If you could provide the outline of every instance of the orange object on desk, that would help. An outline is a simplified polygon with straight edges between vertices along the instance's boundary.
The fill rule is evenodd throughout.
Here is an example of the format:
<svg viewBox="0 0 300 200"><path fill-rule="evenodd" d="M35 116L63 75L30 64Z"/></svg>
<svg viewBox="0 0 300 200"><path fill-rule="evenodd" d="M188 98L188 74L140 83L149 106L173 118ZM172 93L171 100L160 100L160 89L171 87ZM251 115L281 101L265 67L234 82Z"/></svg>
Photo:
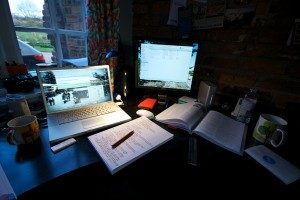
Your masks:
<svg viewBox="0 0 300 200"><path fill-rule="evenodd" d="M6 66L7 71L9 75L9 76L13 77L19 74L27 74L28 72L27 68L25 64L16 64L12 65Z"/></svg>
<svg viewBox="0 0 300 200"><path fill-rule="evenodd" d="M147 98L143 100L143 101L138 104L138 108L151 110L156 105L157 99L151 98Z"/></svg>

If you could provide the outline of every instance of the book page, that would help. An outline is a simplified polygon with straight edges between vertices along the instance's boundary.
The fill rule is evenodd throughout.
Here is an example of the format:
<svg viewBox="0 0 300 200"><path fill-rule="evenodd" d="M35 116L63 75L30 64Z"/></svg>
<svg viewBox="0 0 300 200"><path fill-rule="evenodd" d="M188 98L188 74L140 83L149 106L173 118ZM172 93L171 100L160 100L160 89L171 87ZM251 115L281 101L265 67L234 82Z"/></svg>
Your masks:
<svg viewBox="0 0 300 200"><path fill-rule="evenodd" d="M1 163L0 166L0 198L1 200L4 199L10 199L12 200L17 199L15 194L8 179L7 178L6 174L5 174L3 169L2 168Z"/></svg>
<svg viewBox="0 0 300 200"><path fill-rule="evenodd" d="M160 122L168 124L185 130L191 132L192 129L198 121L202 118L203 114L203 112L200 104L193 102L188 102L190 103L178 104L174 104L162 112L157 115L155 119Z"/></svg>
<svg viewBox="0 0 300 200"><path fill-rule="evenodd" d="M173 135L160 127L149 119L145 117L141 117L136 119L112 128L93 135L88 137L89 140L96 150L109 169L112 174L113 174L148 152L153 149L157 147L171 139ZM117 147L113 149L111 145L113 144L125 135L134 130L134 134L127 139L121 144Z"/></svg>
<svg viewBox="0 0 300 200"><path fill-rule="evenodd" d="M238 154L242 155L245 141L246 125L222 114L216 111L210 111L199 124L194 130L193 132L214 143Z"/></svg>

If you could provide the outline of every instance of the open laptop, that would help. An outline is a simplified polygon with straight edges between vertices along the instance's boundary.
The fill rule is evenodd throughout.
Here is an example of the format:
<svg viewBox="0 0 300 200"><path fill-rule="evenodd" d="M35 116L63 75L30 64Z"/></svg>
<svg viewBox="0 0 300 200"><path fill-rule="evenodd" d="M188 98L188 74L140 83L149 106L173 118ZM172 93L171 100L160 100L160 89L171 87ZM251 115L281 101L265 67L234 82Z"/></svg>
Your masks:
<svg viewBox="0 0 300 200"><path fill-rule="evenodd" d="M37 72L47 116L49 135L49 140L51 143L60 141L68 138L77 136L92 131L109 127L131 120L131 117L113 102L113 97L111 89L111 84L109 66L107 65L103 65L99 66L93 66L81 68L39 68Z"/></svg>

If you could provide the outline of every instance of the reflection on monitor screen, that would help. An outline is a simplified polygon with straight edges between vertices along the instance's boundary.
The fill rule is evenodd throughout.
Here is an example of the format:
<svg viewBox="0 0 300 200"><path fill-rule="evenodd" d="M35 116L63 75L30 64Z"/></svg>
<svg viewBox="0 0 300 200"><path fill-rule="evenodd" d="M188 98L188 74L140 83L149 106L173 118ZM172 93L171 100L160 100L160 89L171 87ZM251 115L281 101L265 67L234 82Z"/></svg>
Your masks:
<svg viewBox="0 0 300 200"><path fill-rule="evenodd" d="M175 44L173 43L161 42L149 40L139 40L138 43L137 59L136 76L136 86L140 88L153 88L169 90L176 90L189 91L191 90L194 71L199 44L197 43L179 43Z"/></svg>

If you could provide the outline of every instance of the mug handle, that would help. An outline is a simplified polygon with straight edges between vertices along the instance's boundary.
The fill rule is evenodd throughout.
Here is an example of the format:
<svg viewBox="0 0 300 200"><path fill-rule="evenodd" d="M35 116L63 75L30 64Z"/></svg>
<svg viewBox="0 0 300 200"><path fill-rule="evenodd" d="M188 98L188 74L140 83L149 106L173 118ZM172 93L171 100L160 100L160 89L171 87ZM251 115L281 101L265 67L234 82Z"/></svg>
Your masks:
<svg viewBox="0 0 300 200"><path fill-rule="evenodd" d="M7 142L12 145L16 145L16 143L14 139L14 131L12 130L10 130L7 135Z"/></svg>
<svg viewBox="0 0 300 200"><path fill-rule="evenodd" d="M286 139L287 138L287 134L284 130L280 129L276 129L276 130L273 135L271 139L271 145L274 147L278 147L282 145ZM275 139L278 137L280 137L280 141L277 143L275 143ZM281 134L280 135L280 136L277 135Z"/></svg>

